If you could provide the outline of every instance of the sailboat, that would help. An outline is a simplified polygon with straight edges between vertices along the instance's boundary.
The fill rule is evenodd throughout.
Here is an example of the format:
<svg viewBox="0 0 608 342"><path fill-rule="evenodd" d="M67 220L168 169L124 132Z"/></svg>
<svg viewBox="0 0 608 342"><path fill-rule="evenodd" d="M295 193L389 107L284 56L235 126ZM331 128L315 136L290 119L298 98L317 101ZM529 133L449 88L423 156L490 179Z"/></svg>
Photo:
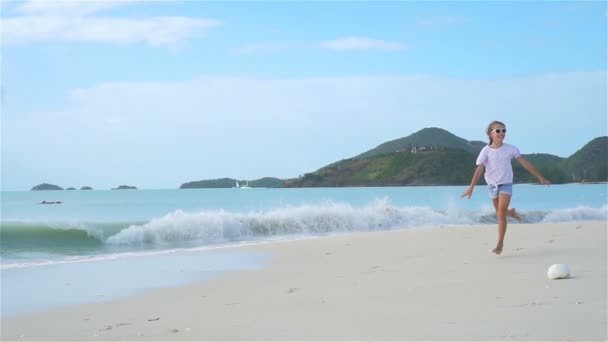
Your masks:
<svg viewBox="0 0 608 342"><path fill-rule="evenodd" d="M240 188L240 186L238 180L236 180L236 185L231 188Z"/></svg>
<svg viewBox="0 0 608 342"><path fill-rule="evenodd" d="M247 183L239 188L244 189L251 189L251 188L248 183L248 181L245 182Z"/></svg>

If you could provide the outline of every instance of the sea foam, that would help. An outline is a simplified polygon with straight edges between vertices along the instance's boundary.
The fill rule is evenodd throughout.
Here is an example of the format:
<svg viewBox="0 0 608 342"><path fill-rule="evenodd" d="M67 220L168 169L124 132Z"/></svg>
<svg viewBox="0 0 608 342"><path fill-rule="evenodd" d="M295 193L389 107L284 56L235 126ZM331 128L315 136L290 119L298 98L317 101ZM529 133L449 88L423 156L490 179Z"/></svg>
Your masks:
<svg viewBox="0 0 608 342"><path fill-rule="evenodd" d="M207 245L282 236L322 235L352 232L399 229L414 227L487 224L496 223L496 217L493 209L489 208L470 210L451 208L447 210L438 210L427 207L395 207L386 199L381 199L363 207L355 207L350 204L330 201L316 204L284 207L261 212L238 213L221 210L204 211L191 213L178 210L141 225L132 225L107 239L106 242L112 244L161 244L175 242L194 242ZM529 213L520 211L525 223L582 221L587 220L607 220L608 214L606 207L598 208L580 207L550 211L534 211Z"/></svg>

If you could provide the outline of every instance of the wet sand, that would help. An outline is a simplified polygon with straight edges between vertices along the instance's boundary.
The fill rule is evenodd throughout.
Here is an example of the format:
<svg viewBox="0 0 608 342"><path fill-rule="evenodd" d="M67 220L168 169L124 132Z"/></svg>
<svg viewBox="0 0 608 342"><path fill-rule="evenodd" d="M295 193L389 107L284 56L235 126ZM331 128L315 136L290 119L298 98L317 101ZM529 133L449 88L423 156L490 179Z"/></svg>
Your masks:
<svg viewBox="0 0 608 342"><path fill-rule="evenodd" d="M242 251L271 255L268 265L262 269L227 272L210 280L184 286L154 290L121 299L17 316L2 317L1 340L432 340L607 340L607 222L583 222L578 223L509 224L503 254L499 256L490 253L496 242L496 226L439 227L353 234L239 247ZM571 279L551 280L547 278L547 268L556 263L566 263L571 270Z"/></svg>

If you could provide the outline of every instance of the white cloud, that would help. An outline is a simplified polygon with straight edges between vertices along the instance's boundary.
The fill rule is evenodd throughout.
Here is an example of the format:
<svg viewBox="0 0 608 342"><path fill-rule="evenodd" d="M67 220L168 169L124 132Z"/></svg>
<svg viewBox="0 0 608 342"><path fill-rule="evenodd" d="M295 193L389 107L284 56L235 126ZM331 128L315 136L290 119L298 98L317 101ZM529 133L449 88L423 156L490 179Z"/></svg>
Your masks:
<svg viewBox="0 0 608 342"><path fill-rule="evenodd" d="M113 1L109 0L99 1L86 1L64 0L59 1L47 0L29 0L19 5L16 9L17 12L26 14L27 15L53 15L70 16L79 15L77 16L87 15L109 9L126 5L137 2L137 0L127 0Z"/></svg>
<svg viewBox="0 0 608 342"><path fill-rule="evenodd" d="M38 42L61 43L94 42L116 44L126 44L143 43L153 46L172 46L182 43L188 39L202 33L206 29L223 24L220 20L203 19L175 16L163 16L136 18L100 16L90 14L128 4L133 1L111 2L74 2L68 1L52 2L30 1L21 6L16 10L26 15L6 18L1 19L3 45L10 45L34 43Z"/></svg>
<svg viewBox="0 0 608 342"><path fill-rule="evenodd" d="M401 43L374 39L363 37L347 37L333 40L324 41L320 43L321 47L332 50L368 50L391 51L403 50L407 48L407 46Z"/></svg>

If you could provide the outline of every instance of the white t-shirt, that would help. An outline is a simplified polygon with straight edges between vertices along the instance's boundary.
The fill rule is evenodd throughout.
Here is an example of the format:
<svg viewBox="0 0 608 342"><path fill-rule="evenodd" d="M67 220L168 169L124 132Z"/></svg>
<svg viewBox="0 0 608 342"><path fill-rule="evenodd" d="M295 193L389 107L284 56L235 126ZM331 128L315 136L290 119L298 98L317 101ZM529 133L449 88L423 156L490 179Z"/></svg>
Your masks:
<svg viewBox="0 0 608 342"><path fill-rule="evenodd" d="M476 165L484 165L485 169L484 177L488 185L493 185L513 183L513 172L511 160L519 158L521 155L518 148L509 144L504 143L500 148L493 148L487 145L482 149L476 161Z"/></svg>

